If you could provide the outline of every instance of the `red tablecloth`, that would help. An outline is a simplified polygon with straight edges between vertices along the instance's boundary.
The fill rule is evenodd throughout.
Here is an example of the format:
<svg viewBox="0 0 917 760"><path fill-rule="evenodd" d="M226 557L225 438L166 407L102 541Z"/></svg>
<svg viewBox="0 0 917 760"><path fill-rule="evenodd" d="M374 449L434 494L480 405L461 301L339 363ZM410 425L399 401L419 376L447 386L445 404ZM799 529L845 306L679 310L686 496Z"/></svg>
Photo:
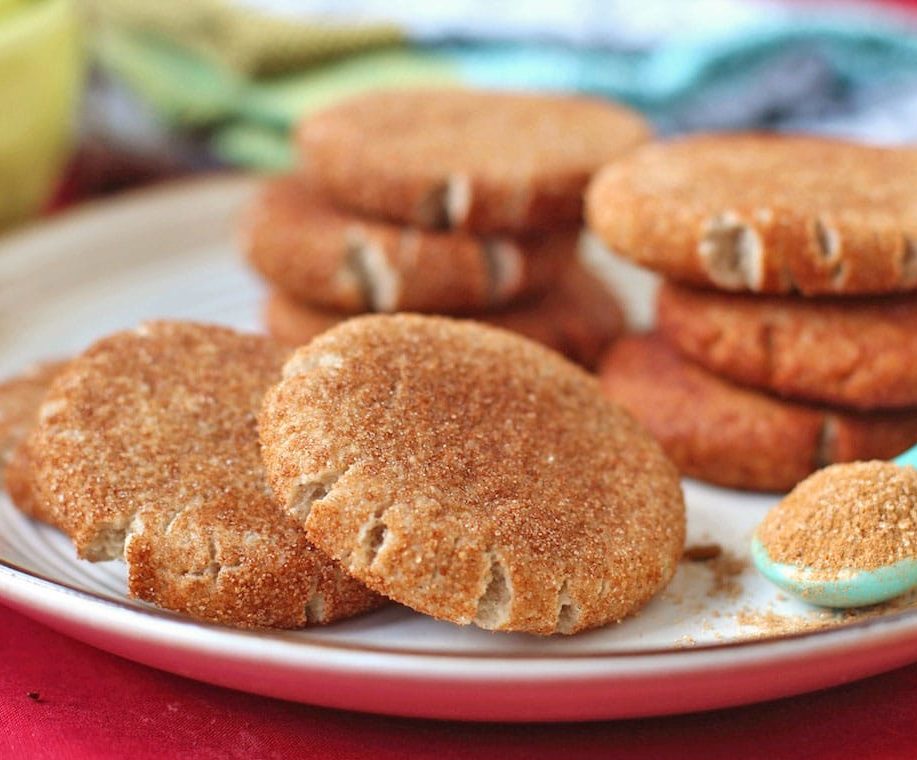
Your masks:
<svg viewBox="0 0 917 760"><path fill-rule="evenodd" d="M75 642L0 605L0 759L155 758L323 758L410 759L497 758L501 760L592 757L737 759L766 757L772 760L799 758L917 758L917 666L815 694L743 708L668 718L583 724L535 725L466 724L388 718L303 706L222 689L147 668Z"/></svg>

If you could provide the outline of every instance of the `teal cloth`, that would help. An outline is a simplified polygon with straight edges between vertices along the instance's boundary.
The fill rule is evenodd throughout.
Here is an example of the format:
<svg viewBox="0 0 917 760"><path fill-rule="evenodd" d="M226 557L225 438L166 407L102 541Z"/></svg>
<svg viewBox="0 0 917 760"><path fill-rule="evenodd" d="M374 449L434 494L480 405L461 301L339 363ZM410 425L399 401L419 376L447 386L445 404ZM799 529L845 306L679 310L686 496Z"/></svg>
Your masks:
<svg viewBox="0 0 917 760"><path fill-rule="evenodd" d="M166 41L118 33L98 45L101 63L153 105L167 123L212 128L214 150L228 162L277 169L292 160L288 134L298 118L341 97L375 86L437 85L455 83L494 88L572 91L607 96L636 106L663 128L679 113L710 92L726 93L732 101L755 89L755 79L782 57L792 53L818 56L830 74L830 87L841 91L906 80L917 81L917 38L900 30L859 18L826 22L784 23L740 29L718 36L680 38L654 49L639 52L528 43L471 43L391 49L362 54L273 79L253 79L216 65ZM754 128L753 113L745 126Z"/></svg>
<svg viewBox="0 0 917 760"><path fill-rule="evenodd" d="M685 37L650 51L628 53L596 49L584 50L527 45L464 46L450 51L465 79L479 85L579 91L607 96L630 104L653 116L665 117L668 112L704 92L730 84L741 85L747 78L791 50L817 53L829 67L838 86L856 87L882 80L891 81L897 78L917 79L917 36L886 26L870 25L860 21L761 25L714 37Z"/></svg>

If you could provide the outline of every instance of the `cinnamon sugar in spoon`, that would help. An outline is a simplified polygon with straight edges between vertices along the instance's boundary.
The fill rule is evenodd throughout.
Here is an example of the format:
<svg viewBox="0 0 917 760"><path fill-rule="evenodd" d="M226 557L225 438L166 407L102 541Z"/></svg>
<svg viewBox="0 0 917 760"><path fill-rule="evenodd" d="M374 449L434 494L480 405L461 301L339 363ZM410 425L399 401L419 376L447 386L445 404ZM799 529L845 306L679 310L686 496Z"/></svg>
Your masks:
<svg viewBox="0 0 917 760"><path fill-rule="evenodd" d="M874 461L834 465L820 470L798 484L765 518L755 531L751 546L752 558L759 571L783 590L811 604L839 608L867 606L897 597L917 585L917 446L890 462Z"/></svg>

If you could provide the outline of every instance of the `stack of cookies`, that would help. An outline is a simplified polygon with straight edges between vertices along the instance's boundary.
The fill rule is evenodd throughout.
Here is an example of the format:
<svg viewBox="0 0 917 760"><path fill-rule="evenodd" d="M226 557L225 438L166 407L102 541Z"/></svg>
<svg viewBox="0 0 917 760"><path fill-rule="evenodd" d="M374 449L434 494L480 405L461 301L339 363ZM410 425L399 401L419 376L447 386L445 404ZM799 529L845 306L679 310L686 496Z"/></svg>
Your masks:
<svg viewBox="0 0 917 760"><path fill-rule="evenodd" d="M623 326L623 315L612 294L579 264L576 256L583 192L591 175L603 164L649 139L649 126L636 114L607 102L578 98L447 90L376 92L341 104L305 121L298 135L304 167L298 175L269 181L249 211L244 243L249 262L273 288L264 311L269 333L286 344L301 345L336 323L358 313L406 311L466 316L515 330L590 367Z"/></svg>
<svg viewBox="0 0 917 760"><path fill-rule="evenodd" d="M696 137L644 147L601 171L586 194L589 225L612 250L667 276L658 298L657 333L620 340L601 362L606 394L622 403L649 427L684 473L721 485L758 490L787 490L817 468L834 462L893 457L917 441L917 191L917 151L877 148L802 136L733 135Z"/></svg>

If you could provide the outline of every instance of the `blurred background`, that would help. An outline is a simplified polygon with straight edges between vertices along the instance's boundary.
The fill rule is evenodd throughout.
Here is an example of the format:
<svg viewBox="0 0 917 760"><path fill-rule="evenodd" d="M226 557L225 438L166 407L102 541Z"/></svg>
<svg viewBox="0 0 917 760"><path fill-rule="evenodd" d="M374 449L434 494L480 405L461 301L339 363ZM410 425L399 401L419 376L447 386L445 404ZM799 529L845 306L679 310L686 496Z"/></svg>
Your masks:
<svg viewBox="0 0 917 760"><path fill-rule="evenodd" d="M917 142L917 1L779 2L772 0L518 0L509 4L482 0L314 0L0 0L0 229L9 229L35 216L86 198L185 174L229 168L276 172L294 164L289 135L299 118L355 92L378 87L470 85L495 88L575 91L610 97L633 105L651 118L661 134L753 128L820 132L888 144Z"/></svg>

